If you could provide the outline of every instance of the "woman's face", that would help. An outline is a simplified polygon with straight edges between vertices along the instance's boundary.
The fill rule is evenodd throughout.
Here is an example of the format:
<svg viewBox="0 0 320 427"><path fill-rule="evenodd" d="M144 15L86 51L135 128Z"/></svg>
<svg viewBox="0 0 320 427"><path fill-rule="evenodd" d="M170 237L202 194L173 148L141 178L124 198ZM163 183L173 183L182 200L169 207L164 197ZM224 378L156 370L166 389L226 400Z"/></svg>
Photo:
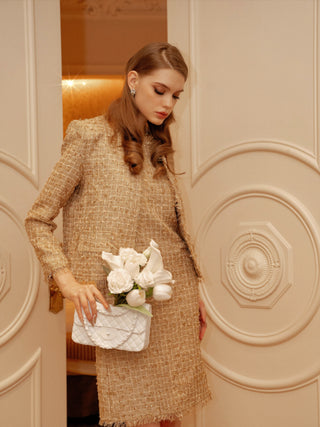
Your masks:
<svg viewBox="0 0 320 427"><path fill-rule="evenodd" d="M178 99L184 88L185 80L182 74L172 69L158 69L147 75L141 76L135 71L128 72L128 79L129 89L134 88L136 91L135 98L135 102L143 120L147 120L155 125L161 125L166 118L171 114Z"/></svg>

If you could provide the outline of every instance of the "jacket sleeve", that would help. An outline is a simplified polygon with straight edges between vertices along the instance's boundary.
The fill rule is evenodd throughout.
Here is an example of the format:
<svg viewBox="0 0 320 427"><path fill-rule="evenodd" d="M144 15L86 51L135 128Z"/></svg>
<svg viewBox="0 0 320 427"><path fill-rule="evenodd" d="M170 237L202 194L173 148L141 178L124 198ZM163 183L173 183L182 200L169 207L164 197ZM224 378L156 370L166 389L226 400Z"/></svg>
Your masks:
<svg viewBox="0 0 320 427"><path fill-rule="evenodd" d="M72 121L68 127L62 149L61 157L55 166L50 176L28 214L25 221L25 226L30 240L43 269L45 276L50 283L54 273L61 269L68 268L69 264L68 260L63 252L61 243L56 238L53 233L57 226L54 221L60 210L67 202L81 179L82 173L83 140L82 133L83 126L81 121Z"/></svg>

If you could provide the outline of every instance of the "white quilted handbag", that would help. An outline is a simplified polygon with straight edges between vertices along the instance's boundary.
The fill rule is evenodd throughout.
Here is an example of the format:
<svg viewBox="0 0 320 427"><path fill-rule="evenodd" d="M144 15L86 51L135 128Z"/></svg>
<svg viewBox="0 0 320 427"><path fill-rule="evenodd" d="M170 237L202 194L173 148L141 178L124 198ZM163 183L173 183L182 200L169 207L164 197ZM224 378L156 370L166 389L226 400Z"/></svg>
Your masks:
<svg viewBox="0 0 320 427"><path fill-rule="evenodd" d="M148 347L151 321L151 317L124 307L119 307L110 305L107 311L102 304L97 301L97 318L94 326L90 323L84 314L84 324L82 324L75 310L72 334L72 340L77 343L94 346L98 346L107 349L115 349L138 352ZM151 312L151 304L144 303L144 307Z"/></svg>

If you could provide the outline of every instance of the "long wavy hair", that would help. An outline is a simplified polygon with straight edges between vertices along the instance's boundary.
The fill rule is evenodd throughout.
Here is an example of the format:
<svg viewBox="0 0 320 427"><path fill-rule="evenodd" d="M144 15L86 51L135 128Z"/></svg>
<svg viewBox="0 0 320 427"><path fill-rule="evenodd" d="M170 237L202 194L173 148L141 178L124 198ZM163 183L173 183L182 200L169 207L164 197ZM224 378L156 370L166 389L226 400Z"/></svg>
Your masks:
<svg viewBox="0 0 320 427"><path fill-rule="evenodd" d="M174 46L168 43L157 42L148 44L138 51L134 56L130 58L126 66L125 73L125 81L121 97L114 101L110 106L106 115L108 121L116 133L120 132L122 139L122 144L124 152L124 160L128 165L129 169L132 174L139 174L142 169L144 160L142 146L142 142L146 134L146 130L145 126L141 127L141 124L138 119L139 113L128 85L127 78L129 72L134 70L141 76L145 76L158 69L172 69L181 73L186 81L188 74L188 68L179 50ZM174 120L173 112L163 121L161 125L155 125L148 121L147 124L147 130L151 135L154 142L151 153L151 161L155 168L155 177L164 173L163 158L168 156L173 153L172 143L169 126Z"/></svg>

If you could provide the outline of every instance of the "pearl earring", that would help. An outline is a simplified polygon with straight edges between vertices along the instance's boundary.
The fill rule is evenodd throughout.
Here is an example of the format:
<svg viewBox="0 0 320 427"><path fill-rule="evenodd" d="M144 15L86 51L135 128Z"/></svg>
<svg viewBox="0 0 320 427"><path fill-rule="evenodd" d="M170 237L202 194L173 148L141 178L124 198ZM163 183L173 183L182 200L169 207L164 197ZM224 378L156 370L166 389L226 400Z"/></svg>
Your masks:
<svg viewBox="0 0 320 427"><path fill-rule="evenodd" d="M130 89L130 95L131 93L132 97L135 97L136 92L137 91L133 88Z"/></svg>

